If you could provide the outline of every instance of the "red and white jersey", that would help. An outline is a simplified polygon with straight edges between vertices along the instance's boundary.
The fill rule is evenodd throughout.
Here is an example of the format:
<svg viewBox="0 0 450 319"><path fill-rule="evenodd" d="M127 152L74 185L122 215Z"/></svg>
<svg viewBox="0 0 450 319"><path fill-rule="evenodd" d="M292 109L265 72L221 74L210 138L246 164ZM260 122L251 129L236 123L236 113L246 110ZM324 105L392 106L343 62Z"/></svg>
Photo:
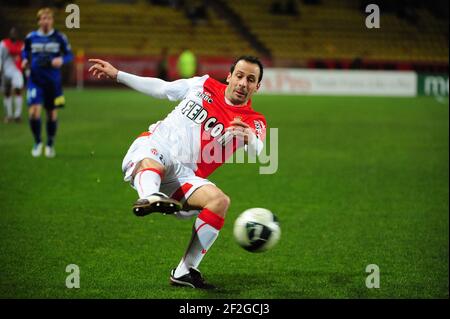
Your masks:
<svg viewBox="0 0 450 319"><path fill-rule="evenodd" d="M7 38L0 42L0 71L4 72L7 75L13 74L13 73L18 71L20 72L22 71L21 66L21 51L24 45L23 41L17 41L13 42L12 40Z"/></svg>
<svg viewBox="0 0 450 319"><path fill-rule="evenodd" d="M169 150L172 158L191 168L197 176L205 178L221 165L239 148L243 146L225 130L230 126L230 122L237 118L246 123L253 129L257 139L264 141L266 132L266 121L264 116L251 108L251 99L245 105L235 106L228 104L225 99L225 93L226 85L206 75L205 76L171 82L166 87L164 96L172 100L182 100L165 119L150 126L151 138Z"/></svg>

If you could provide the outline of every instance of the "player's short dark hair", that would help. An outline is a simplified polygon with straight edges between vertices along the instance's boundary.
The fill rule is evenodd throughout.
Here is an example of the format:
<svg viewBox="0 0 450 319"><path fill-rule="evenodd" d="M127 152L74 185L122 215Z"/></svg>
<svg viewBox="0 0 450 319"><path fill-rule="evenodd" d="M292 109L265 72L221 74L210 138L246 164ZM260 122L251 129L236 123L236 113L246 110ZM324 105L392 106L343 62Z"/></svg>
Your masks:
<svg viewBox="0 0 450 319"><path fill-rule="evenodd" d="M230 68L230 73L232 74L234 71L236 65L239 61L243 60L250 63L255 64L257 64L260 70L259 78L258 79L258 83L260 83L262 79L263 75L263 66L260 60L256 57L247 55L243 55L243 56L238 57L233 63Z"/></svg>

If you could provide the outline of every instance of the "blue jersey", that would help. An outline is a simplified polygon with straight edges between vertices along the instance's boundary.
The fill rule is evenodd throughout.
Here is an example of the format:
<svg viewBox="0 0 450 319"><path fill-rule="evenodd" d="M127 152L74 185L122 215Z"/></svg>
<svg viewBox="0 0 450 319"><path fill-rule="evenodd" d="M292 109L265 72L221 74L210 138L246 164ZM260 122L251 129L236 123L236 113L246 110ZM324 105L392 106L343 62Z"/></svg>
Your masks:
<svg viewBox="0 0 450 319"><path fill-rule="evenodd" d="M22 58L28 60L30 67L30 76L28 80L27 99L28 105L39 104L44 104L45 107L50 108L59 107L64 105L64 99L62 91L61 74L60 68L54 68L51 64L52 59L58 57L62 57L64 64L71 62L74 58L66 36L57 30L53 30L47 34L44 34L38 30L28 34L24 42L24 48L22 52Z"/></svg>
<svg viewBox="0 0 450 319"><path fill-rule="evenodd" d="M43 34L40 30L30 32L25 39L24 48L22 52L22 58L29 61L31 70L30 77L37 84L44 84L50 81L61 81L61 72L59 68L55 68L51 66L52 59L56 57L62 57L65 65L73 60L73 55L66 36L62 33L56 30L51 31L47 34Z"/></svg>

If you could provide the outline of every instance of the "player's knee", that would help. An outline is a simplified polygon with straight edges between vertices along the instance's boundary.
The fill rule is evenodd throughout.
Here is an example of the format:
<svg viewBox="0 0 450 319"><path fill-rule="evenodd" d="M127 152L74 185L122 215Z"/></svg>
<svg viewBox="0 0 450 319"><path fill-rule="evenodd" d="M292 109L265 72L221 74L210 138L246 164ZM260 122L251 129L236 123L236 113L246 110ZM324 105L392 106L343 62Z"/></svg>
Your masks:
<svg viewBox="0 0 450 319"><path fill-rule="evenodd" d="M40 117L40 110L38 106L30 106L29 111L29 117L32 119L39 119Z"/></svg>
<svg viewBox="0 0 450 319"><path fill-rule="evenodd" d="M49 112L48 117L51 121L56 121L57 119L57 110L51 110L53 111Z"/></svg>
<svg viewBox="0 0 450 319"><path fill-rule="evenodd" d="M215 194L211 201L211 206L213 206L213 211L217 214L223 217L225 217L226 214L231 203L231 201L229 197L220 191L219 193Z"/></svg>
<svg viewBox="0 0 450 319"><path fill-rule="evenodd" d="M144 158L144 159L140 161L135 170L134 174L144 169L150 168L154 168L160 171L163 176L165 172L165 169L163 165L152 159L148 158Z"/></svg>

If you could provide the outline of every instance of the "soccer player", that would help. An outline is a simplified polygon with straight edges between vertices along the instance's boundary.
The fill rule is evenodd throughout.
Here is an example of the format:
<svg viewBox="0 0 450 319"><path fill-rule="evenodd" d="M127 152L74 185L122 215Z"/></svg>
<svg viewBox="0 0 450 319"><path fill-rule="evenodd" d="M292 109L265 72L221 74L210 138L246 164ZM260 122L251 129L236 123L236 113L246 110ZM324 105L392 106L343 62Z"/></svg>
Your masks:
<svg viewBox="0 0 450 319"><path fill-rule="evenodd" d="M23 101L22 98L22 91L24 83L21 66L21 52L23 48L23 41L18 40L17 30L13 27L9 33L9 37L1 41L0 46L0 72L2 79L2 89L4 96L3 100L5 111L5 115L4 122L7 123L12 121L21 122L22 106Z"/></svg>
<svg viewBox="0 0 450 319"><path fill-rule="evenodd" d="M184 218L197 215L193 228L192 236L185 253L178 265L170 274L170 280L173 285L181 285L204 289L215 288L205 281L198 268L204 256L217 238L230 204L230 199L226 194L206 178L215 170L241 146L254 156L262 151L266 128L266 121L263 115L253 110L251 106L251 97L259 89L264 67L256 57L242 56L233 63L227 78L228 86L211 78L207 75L167 82L157 78L141 77L118 70L109 63L99 59L90 59L94 64L89 69L93 76L111 78L136 90L154 97L181 101L166 118L153 124L133 142L123 160L122 167L125 181L129 181L140 197L133 206L133 212L138 216L144 216L153 212L174 213L177 217Z"/></svg>
<svg viewBox="0 0 450 319"><path fill-rule="evenodd" d="M25 40L25 45L22 53L23 63L23 67L30 65L30 74L27 86L27 101L29 108L29 120L30 126L35 142L31 152L33 157L37 157L41 155L43 147L41 139L41 109L43 105L45 109L47 117L46 127L47 135L47 143L45 147L45 156L51 158L55 156L54 141L57 129L57 109L64 106L65 101L63 95L60 69L62 65L71 62L73 57L69 43L65 35L57 30L53 29L54 20L53 16L53 12L49 7L38 10L37 17L39 29L28 34Z"/></svg>

